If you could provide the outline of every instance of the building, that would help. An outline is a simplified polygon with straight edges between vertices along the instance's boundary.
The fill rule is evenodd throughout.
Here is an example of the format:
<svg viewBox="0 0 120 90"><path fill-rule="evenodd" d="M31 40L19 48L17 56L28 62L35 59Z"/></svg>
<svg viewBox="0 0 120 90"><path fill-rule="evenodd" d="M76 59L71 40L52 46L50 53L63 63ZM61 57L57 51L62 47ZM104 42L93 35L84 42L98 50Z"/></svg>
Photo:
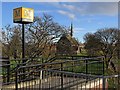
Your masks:
<svg viewBox="0 0 120 90"><path fill-rule="evenodd" d="M77 55L78 48L79 44L77 40L73 37L73 26L71 23L71 26L70 33L68 34L61 35L63 36L58 40L56 47L56 54L59 55Z"/></svg>

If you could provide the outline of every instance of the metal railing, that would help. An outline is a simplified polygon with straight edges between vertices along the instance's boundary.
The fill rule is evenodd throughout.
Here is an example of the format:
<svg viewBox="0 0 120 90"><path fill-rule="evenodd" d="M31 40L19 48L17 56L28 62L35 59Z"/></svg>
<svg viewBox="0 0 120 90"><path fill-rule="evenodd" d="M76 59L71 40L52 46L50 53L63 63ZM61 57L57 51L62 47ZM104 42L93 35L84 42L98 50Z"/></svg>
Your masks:
<svg viewBox="0 0 120 90"><path fill-rule="evenodd" d="M76 89L78 90L91 88L91 89L95 88L99 89L112 88L118 88L119 75L108 76L104 76L104 62L103 57L84 58L77 58L73 57L71 58L66 58L63 62L63 58L56 59L54 62L50 63L44 63L40 64L30 65L29 64L24 66L22 65L17 68L16 69L9 78L10 79L9 82L3 84L3 89L9 88L16 89L21 89L38 88L43 90L48 89L52 90L55 89ZM114 81L112 84L111 81ZM26 72L23 72L24 71Z"/></svg>
<svg viewBox="0 0 120 90"><path fill-rule="evenodd" d="M28 74L28 72L24 73L16 73L16 83L10 86L6 86L5 89L10 88L18 90L19 89L23 90L23 89L27 90L25 89L36 89L47 90L45 89L52 90L59 90L57 89L65 90L69 89L72 90L77 89L77 90L94 89L100 90L103 89L101 90L112 89L119 90L118 83L117 84L118 78L120 76L116 75L108 76L99 75L95 75L78 73L69 72L56 70L45 69L41 69L41 70L31 72L31 76L27 76L26 78L21 79L23 75L24 76ZM108 85L112 82L111 81L113 82L112 85ZM23 69L24 68L19 68L18 71L21 69ZM39 75L37 74L38 72L39 74Z"/></svg>

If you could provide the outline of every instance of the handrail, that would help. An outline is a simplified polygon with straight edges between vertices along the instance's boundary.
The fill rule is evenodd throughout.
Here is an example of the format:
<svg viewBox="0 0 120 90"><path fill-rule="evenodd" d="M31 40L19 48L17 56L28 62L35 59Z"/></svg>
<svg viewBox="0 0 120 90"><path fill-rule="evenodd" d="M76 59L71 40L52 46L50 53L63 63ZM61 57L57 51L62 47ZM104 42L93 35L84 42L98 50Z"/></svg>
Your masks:
<svg viewBox="0 0 120 90"><path fill-rule="evenodd" d="M33 65L23 66L22 66L17 69L24 68L27 67L25 68L38 66L50 65L59 64L69 62L71 62L71 60L67 60L62 62L57 62L45 63ZM86 59L73 60L74 61L80 61L80 60L84 61L88 60L95 59L103 58L103 56L95 58L84 58Z"/></svg>

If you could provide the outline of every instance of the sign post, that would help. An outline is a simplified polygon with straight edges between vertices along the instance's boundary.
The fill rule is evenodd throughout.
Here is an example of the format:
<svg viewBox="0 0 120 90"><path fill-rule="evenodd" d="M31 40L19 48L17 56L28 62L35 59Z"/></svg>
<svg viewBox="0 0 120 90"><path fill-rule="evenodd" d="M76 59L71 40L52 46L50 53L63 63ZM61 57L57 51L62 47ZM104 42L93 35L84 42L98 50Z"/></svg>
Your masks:
<svg viewBox="0 0 120 90"><path fill-rule="evenodd" d="M23 22L22 27L22 63L25 63L26 62L24 58L25 58L25 42L24 44L25 40L24 35L25 35L24 24Z"/></svg>
<svg viewBox="0 0 120 90"><path fill-rule="evenodd" d="M13 21L14 23L18 23L22 24L22 63L25 63L25 59L24 61L25 55L25 36L24 38L25 32L24 28L25 24L27 24L32 23L34 19L34 10L31 8L20 7L18 8L13 9Z"/></svg>

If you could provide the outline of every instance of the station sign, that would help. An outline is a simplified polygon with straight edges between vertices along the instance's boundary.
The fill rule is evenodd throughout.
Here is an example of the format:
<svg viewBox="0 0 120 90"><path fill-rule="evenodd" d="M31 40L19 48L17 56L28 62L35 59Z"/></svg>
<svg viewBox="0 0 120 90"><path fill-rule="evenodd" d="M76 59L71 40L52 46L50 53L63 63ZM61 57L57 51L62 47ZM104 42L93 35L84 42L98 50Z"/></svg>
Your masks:
<svg viewBox="0 0 120 90"><path fill-rule="evenodd" d="M21 8L17 8L13 9L13 22L16 23L32 23L34 19L34 10L31 8L19 7Z"/></svg>

